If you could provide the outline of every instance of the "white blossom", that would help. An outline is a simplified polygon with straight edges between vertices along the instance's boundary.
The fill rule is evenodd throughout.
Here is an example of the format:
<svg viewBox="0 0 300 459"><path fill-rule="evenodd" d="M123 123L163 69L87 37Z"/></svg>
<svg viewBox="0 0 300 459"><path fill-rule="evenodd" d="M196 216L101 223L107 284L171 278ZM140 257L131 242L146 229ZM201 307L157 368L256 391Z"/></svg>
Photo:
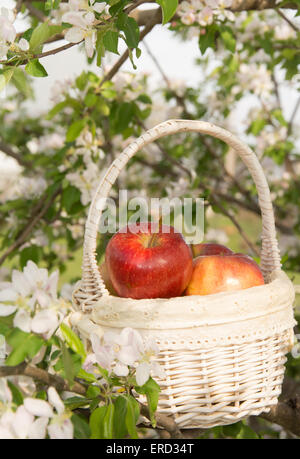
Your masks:
<svg viewBox="0 0 300 459"><path fill-rule="evenodd" d="M22 38L21 38L17 45L18 46L20 50L25 52L29 50L29 43L26 39Z"/></svg>
<svg viewBox="0 0 300 459"><path fill-rule="evenodd" d="M0 42L4 42L13 43L16 37L16 32L15 28L13 24L14 20L14 16L12 11L7 9L7 8L2 7L0 11Z"/></svg>
<svg viewBox="0 0 300 459"><path fill-rule="evenodd" d="M138 331L128 327L123 329L120 333L110 331L105 333L101 338L93 332L90 337L93 353L88 355L84 363L84 369L87 371L97 375L97 371L96 364L120 377L126 377L129 373L129 367L136 369L136 380L138 385L144 385L152 374L161 377L165 376L156 358L159 350L155 341L151 339L144 340Z"/></svg>
<svg viewBox="0 0 300 459"><path fill-rule="evenodd" d="M163 369L157 361L157 356L159 352L159 348L154 339L152 338L148 338L141 343L139 350L141 355L139 359L138 364L136 368L136 378L137 384L141 386L145 384L151 375L161 378L165 376Z"/></svg>
<svg viewBox="0 0 300 459"><path fill-rule="evenodd" d="M279 24L275 26L274 31L274 35L275 39L280 40L282 40L295 39L297 35L296 33L289 24Z"/></svg>
<svg viewBox="0 0 300 459"><path fill-rule="evenodd" d="M26 397L22 405L20 405L14 412L7 403L7 408L0 418L0 439L45 439L48 433L50 439L73 439L73 425L70 419L72 413L65 409L64 404L54 387L49 387L47 393L48 397L48 401L31 397ZM1 399L1 381L0 379L0 401Z"/></svg>
<svg viewBox="0 0 300 459"><path fill-rule="evenodd" d="M100 173L99 169L97 165L91 161L84 170L69 173L65 176L69 182L80 190L81 194L81 202L84 206L91 202L92 198L100 180Z"/></svg>
<svg viewBox="0 0 300 459"><path fill-rule="evenodd" d="M77 43L84 40L86 52L88 57L92 57L94 53L96 42L96 20L95 13L102 13L107 6L105 2L100 3L93 1L89 4L87 1L77 0L69 0L70 10L62 15L62 21L70 24L74 26L67 30L65 37L66 40L72 43Z"/></svg>
<svg viewBox="0 0 300 459"><path fill-rule="evenodd" d="M211 24L212 24L214 15L213 14L213 10L207 6L197 14L197 21L201 26L205 26Z"/></svg>
<svg viewBox="0 0 300 459"><path fill-rule="evenodd" d="M178 8L177 12L183 24L190 26L197 23L204 27L211 24L216 19L223 21L227 19L231 21L235 21L235 16L231 10L229 9L232 5L232 0L193 0L189 2L185 1L181 2ZM199 29L198 32L199 35Z"/></svg>
<svg viewBox="0 0 300 459"><path fill-rule="evenodd" d="M257 95L263 97L269 97L270 94L273 88L273 85L270 72L264 64L251 64L241 63L239 71L237 75L242 89L247 90L253 91Z"/></svg>
<svg viewBox="0 0 300 459"><path fill-rule="evenodd" d="M67 305L57 298L58 270L49 275L47 269L42 268L38 268L34 262L28 261L22 272L15 270L12 273L12 281L0 284L0 316L10 315L15 312L13 322L14 326L19 328L25 332L31 332L42 334L45 338L49 338L56 330L64 315Z"/></svg>

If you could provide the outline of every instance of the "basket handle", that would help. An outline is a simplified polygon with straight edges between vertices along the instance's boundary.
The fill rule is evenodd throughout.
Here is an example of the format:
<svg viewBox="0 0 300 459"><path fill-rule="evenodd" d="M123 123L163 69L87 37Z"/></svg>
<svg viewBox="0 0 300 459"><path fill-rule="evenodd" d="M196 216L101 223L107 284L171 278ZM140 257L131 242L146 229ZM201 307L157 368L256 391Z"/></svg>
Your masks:
<svg viewBox="0 0 300 459"><path fill-rule="evenodd" d="M247 167L256 185L262 218L262 234L261 267L264 276L268 276L273 270L281 268L280 256L276 234L274 216L269 187L262 167L257 157L251 149L230 132L211 123L194 120L169 120L150 129L134 141L116 158L108 169L101 181L91 203L85 228L83 255L81 293L77 292L76 297L79 301L91 306L95 302L103 295L109 295L100 274L96 259L96 239L102 211L97 204L100 198L107 198L111 189L119 174L126 165L130 158L134 156L137 152L150 143L164 136L177 133L190 131L210 135L223 141L237 152Z"/></svg>

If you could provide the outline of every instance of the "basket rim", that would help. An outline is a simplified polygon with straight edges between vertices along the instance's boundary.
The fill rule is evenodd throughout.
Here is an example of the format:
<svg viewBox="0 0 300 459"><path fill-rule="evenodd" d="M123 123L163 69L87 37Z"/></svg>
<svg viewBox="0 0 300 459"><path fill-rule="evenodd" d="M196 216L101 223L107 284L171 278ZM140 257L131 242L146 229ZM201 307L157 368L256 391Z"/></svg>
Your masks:
<svg viewBox="0 0 300 459"><path fill-rule="evenodd" d="M133 323L135 328L173 329L231 324L253 319L262 318L292 308L294 301L295 293L292 282L282 270L274 270L269 283L247 289L230 292L221 292L216 294L200 296L196 295L178 297L166 299L140 299L122 298L110 295L104 295L91 307L91 315L97 324L109 327L127 327L129 323Z"/></svg>

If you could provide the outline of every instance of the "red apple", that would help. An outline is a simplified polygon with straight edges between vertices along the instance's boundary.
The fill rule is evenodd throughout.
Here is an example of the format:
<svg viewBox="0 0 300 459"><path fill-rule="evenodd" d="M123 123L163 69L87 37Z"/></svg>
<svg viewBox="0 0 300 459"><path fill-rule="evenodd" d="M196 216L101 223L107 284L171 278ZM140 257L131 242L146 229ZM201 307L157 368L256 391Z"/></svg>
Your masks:
<svg viewBox="0 0 300 459"><path fill-rule="evenodd" d="M192 244L191 247L193 254L194 257L200 256L213 255L222 255L233 254L233 251L227 247L221 244L213 243L200 243L198 244Z"/></svg>
<svg viewBox="0 0 300 459"><path fill-rule="evenodd" d="M181 234L172 227L161 225L151 229L151 223L142 223L127 226L126 231L122 230L115 234L108 243L105 256L108 272L113 286L119 296L138 299L149 298L167 298L179 296L183 293L189 282L193 271L193 261L190 247L186 244Z"/></svg>
<svg viewBox="0 0 300 459"><path fill-rule="evenodd" d="M224 256L216 255L204 256L200 256L194 259L194 267L192 276L186 291L186 295L206 295L221 292L239 290L261 285L264 284L263 276L258 265L251 257L240 254L233 254Z"/></svg>

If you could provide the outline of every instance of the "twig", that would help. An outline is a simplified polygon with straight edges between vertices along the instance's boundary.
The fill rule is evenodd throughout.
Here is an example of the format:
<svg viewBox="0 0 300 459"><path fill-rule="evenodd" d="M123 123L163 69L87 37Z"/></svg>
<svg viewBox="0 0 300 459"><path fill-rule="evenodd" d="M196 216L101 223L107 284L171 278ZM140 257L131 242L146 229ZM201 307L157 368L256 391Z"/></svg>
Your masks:
<svg viewBox="0 0 300 459"><path fill-rule="evenodd" d="M151 3L155 0L137 0L134 2L126 8L124 9L124 13L127 14L128 14L134 10L139 6L146 3Z"/></svg>
<svg viewBox="0 0 300 459"><path fill-rule="evenodd" d="M44 22L48 19L46 15L40 10L34 7L29 1L25 1L25 5L28 10L31 14L31 15L36 17L40 22Z"/></svg>
<svg viewBox="0 0 300 459"><path fill-rule="evenodd" d="M282 12L280 9L276 8L275 9L276 13L286 22L287 22L290 26L295 32L299 32L299 30L297 26L283 13Z"/></svg>
<svg viewBox="0 0 300 459"><path fill-rule="evenodd" d="M19 234L16 239L14 243L4 252L0 259L0 266L4 261L12 252L18 248L24 243L34 227L46 213L62 190L61 185L50 198L48 201L47 193L42 197L33 210L31 217L29 219L27 224Z"/></svg>
<svg viewBox="0 0 300 459"><path fill-rule="evenodd" d="M156 418L157 425L163 427L170 434L171 438L177 439L184 438L179 428L173 419L170 417L157 412L155 415L155 420ZM141 403L140 404L140 411L141 415L146 417L146 418L150 419L150 416L149 411L147 406Z"/></svg>
<svg viewBox="0 0 300 459"><path fill-rule="evenodd" d="M210 201L220 209L223 214L229 218L237 229L241 236L254 254L258 257L260 257L260 255L258 251L249 239L247 235L245 233L240 225L235 218L220 202L215 196L216 195L210 195Z"/></svg>
<svg viewBox="0 0 300 459"><path fill-rule="evenodd" d="M14 376L23 375L28 376L34 379L42 382L50 386L54 386L58 391L71 391L81 395L85 395L86 389L83 385L75 381L71 388L65 379L57 375L51 374L44 370L24 362L16 366L0 366L0 377Z"/></svg>
<svg viewBox="0 0 300 459"><path fill-rule="evenodd" d="M144 47L156 66L164 80L169 88L171 87L171 85L170 81L164 71L156 57L152 52L146 42L145 40L143 43L143 45Z"/></svg>
<svg viewBox="0 0 300 459"><path fill-rule="evenodd" d="M274 71L273 73L272 71L271 78L274 85L275 94L277 102L278 107L281 111L282 108L280 96L279 90L278 83L276 79Z"/></svg>
<svg viewBox="0 0 300 459"><path fill-rule="evenodd" d="M180 161L175 158L163 147L159 141L160 140L155 140L153 143L158 147L164 157L170 162L180 169L192 179L192 175L190 170L183 165ZM147 129L143 122L140 120L136 120L139 125L146 131Z"/></svg>
<svg viewBox="0 0 300 459"><path fill-rule="evenodd" d="M291 134L294 120L300 107L300 97L299 97L295 105L290 119L288 124L287 135Z"/></svg>
<svg viewBox="0 0 300 459"><path fill-rule="evenodd" d="M14 152L12 148L7 144L4 142L0 140L0 151L13 158L22 166L27 168L31 168L33 163L22 158L22 156L18 153Z"/></svg>

